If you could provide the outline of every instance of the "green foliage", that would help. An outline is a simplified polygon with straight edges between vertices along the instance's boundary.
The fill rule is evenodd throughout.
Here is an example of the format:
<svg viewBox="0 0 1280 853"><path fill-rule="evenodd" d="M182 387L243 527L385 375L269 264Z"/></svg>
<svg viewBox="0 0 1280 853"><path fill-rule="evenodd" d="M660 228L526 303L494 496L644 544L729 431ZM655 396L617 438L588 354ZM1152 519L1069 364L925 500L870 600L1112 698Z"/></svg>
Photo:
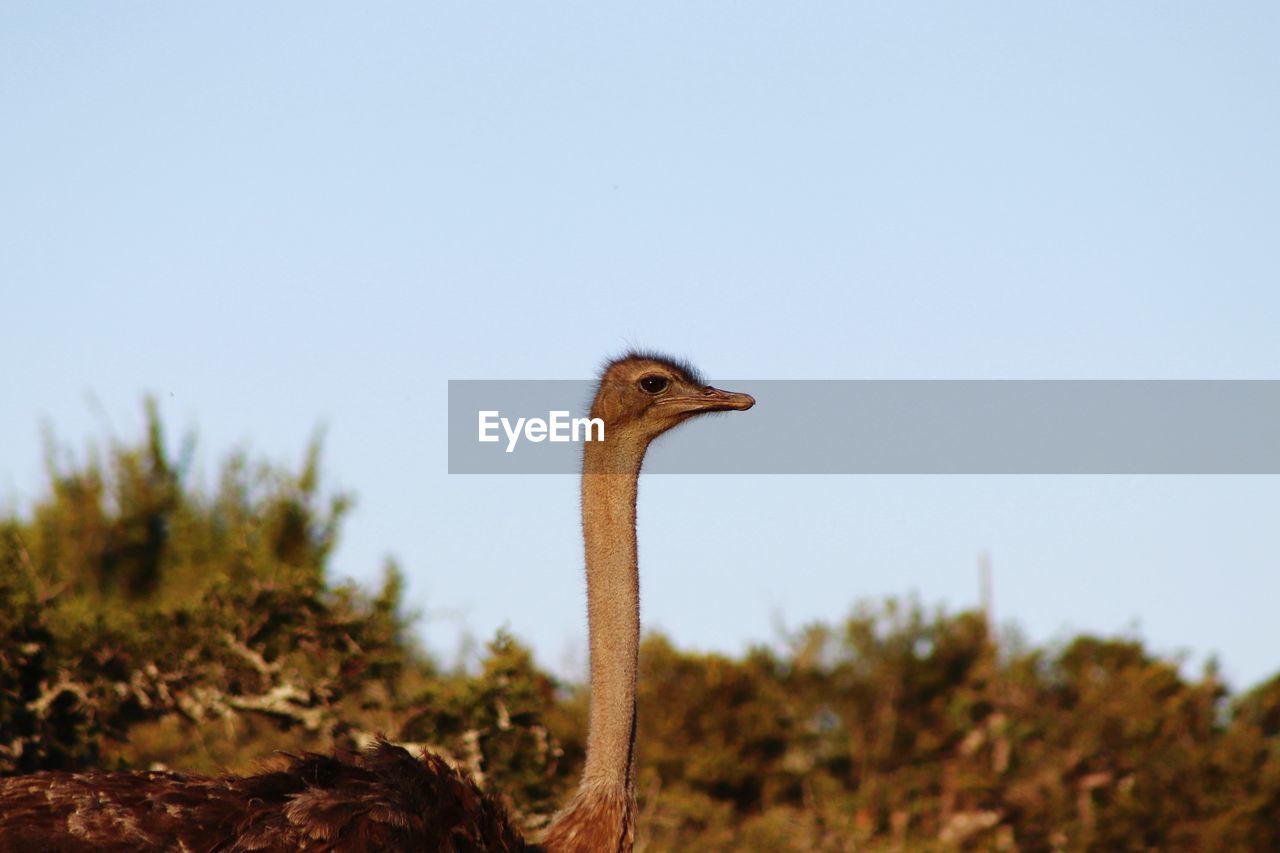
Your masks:
<svg viewBox="0 0 1280 853"><path fill-rule="evenodd" d="M528 816L533 824L553 813L572 783L561 761L562 751L544 722L557 703L555 682L535 667L530 652L503 632L489 646L480 672L473 676L463 674L427 681L404 706L404 716L399 731L402 738L428 744L433 751L443 751L464 765L481 785L499 779L498 787L510 797L509 807L515 814Z"/></svg>
<svg viewBox="0 0 1280 853"><path fill-rule="evenodd" d="M224 463L211 493L188 481L193 440L173 459L153 405L148 407L148 431L142 446L112 446L77 464L54 446L48 451L50 491L25 518L9 518L0 525L0 773L93 766L147 766L157 763L199 770L249 769L278 749L357 748L379 731L401 741L419 739L454 757L536 819L549 811L568 783L559 769L559 750L540 719L555 702L555 684L533 666L529 653L506 637L492 645L481 674L442 676L414 643L400 605L402 578L390 563L382 588L372 594L327 578L327 562L350 501L345 494L325 498L320 488L319 445L313 441L298 472L249 462L239 453Z"/></svg>
<svg viewBox="0 0 1280 853"><path fill-rule="evenodd" d="M1080 636L1058 648L1041 649L996 643L980 613L926 612L918 601L860 605L843 625L808 625L777 649L758 648L740 658L680 652L665 636L649 636L642 647L637 748L641 813L638 843L643 850L1280 849L1280 676L1232 699L1210 668L1192 681L1134 640ZM24 515L0 521L0 771L160 764L198 770L248 770L275 751L360 746L377 732L444 753L502 796L531 830L543 825L573 785L584 755L585 692L561 689L514 639L502 633L488 646L477 672L442 673L414 643L401 607L402 577L392 564L379 591L331 581L327 564L350 500L321 490L319 445L313 441L296 473L232 455L209 492L190 481L191 439L172 456L153 407L148 409L148 434L139 446L112 446L77 463L51 448L49 493Z"/></svg>
<svg viewBox="0 0 1280 853"><path fill-rule="evenodd" d="M1280 678L1254 691L1231 708L1211 668L1194 683L1182 679L1175 664L1150 657L1137 641L1080 636L1059 650L1030 650L1002 656L978 613L926 615L921 606L890 601L878 609L862 606L840 631L815 625L794 636L786 657L757 652L740 661L678 653L662 638L650 638L644 649L640 744L644 841L653 849L683 849L693 842L703 849L834 850L908 846L914 849L1280 849L1280 786Z"/></svg>

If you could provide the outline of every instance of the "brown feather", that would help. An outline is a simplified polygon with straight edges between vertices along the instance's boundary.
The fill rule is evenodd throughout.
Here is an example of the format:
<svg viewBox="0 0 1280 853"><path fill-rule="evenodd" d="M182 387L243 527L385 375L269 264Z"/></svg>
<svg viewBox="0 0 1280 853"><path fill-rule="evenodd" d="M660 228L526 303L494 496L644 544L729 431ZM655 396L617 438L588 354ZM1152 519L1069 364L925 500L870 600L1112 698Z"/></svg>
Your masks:
<svg viewBox="0 0 1280 853"><path fill-rule="evenodd" d="M288 756L284 768L241 777L149 772L47 772L0 780L0 851L151 851L172 850L281 853L288 851L441 851L445 853L531 850L512 826L503 806L439 757L426 753L418 760L401 748L380 740L369 750L360 754Z"/></svg>

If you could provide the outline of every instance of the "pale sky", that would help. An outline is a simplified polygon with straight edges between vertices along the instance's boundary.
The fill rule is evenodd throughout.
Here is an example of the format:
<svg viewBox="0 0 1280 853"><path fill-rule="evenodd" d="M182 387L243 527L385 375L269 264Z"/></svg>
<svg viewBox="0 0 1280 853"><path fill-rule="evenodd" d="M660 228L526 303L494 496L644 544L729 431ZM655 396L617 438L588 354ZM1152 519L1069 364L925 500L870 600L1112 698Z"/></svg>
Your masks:
<svg viewBox="0 0 1280 853"><path fill-rule="evenodd" d="M140 436L144 394L156 394L172 434L197 428L205 473L235 446L295 466L314 427L327 425L327 475L359 498L333 566L338 575L374 580L387 553L402 561L428 646L447 659L464 630L483 640L505 624L561 673L581 664L585 628L576 490L573 477L471 477L446 474L446 380L465 378L581 378L631 343L689 357L713 380L848 378L1280 378L1280 7L1272 3L567 4L115 4L7 2L0 12L0 233L0 503L24 508L41 489L41 422L75 448L92 438ZM660 476L642 482L640 516L645 625L666 629L682 647L735 652L813 619L841 620L856 600L909 592L953 610L976 604L978 553L992 553L997 614L1042 643L1083 631L1138 634L1161 654L1217 655L1237 688L1280 670L1273 603L1280 599L1280 477L728 477Z"/></svg>

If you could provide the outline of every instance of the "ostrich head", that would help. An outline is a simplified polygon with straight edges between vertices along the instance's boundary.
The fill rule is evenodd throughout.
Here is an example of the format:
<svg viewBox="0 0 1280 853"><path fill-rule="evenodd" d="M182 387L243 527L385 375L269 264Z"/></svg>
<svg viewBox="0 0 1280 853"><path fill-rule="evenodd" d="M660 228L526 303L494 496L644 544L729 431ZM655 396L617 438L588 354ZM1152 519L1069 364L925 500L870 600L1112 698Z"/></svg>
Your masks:
<svg viewBox="0 0 1280 853"><path fill-rule="evenodd" d="M710 412L750 409L755 401L750 395L724 391L705 384L698 373L689 365L658 355L633 352L608 363L604 369L590 415L602 419L606 425L606 441L615 440L621 444L642 448L658 436L695 415Z"/></svg>

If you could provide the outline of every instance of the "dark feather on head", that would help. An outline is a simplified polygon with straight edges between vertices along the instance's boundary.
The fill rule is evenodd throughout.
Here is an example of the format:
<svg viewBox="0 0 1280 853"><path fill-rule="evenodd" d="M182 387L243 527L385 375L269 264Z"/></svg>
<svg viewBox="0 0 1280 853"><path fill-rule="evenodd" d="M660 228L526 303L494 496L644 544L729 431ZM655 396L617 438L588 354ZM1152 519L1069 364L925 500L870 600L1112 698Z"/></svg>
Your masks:
<svg viewBox="0 0 1280 853"><path fill-rule="evenodd" d="M706 383L700 372L686 360L674 358L657 352L633 349L618 357L607 361L600 372L602 377L614 366L630 360L647 360L660 364L678 374L691 384L700 386Z"/></svg>

